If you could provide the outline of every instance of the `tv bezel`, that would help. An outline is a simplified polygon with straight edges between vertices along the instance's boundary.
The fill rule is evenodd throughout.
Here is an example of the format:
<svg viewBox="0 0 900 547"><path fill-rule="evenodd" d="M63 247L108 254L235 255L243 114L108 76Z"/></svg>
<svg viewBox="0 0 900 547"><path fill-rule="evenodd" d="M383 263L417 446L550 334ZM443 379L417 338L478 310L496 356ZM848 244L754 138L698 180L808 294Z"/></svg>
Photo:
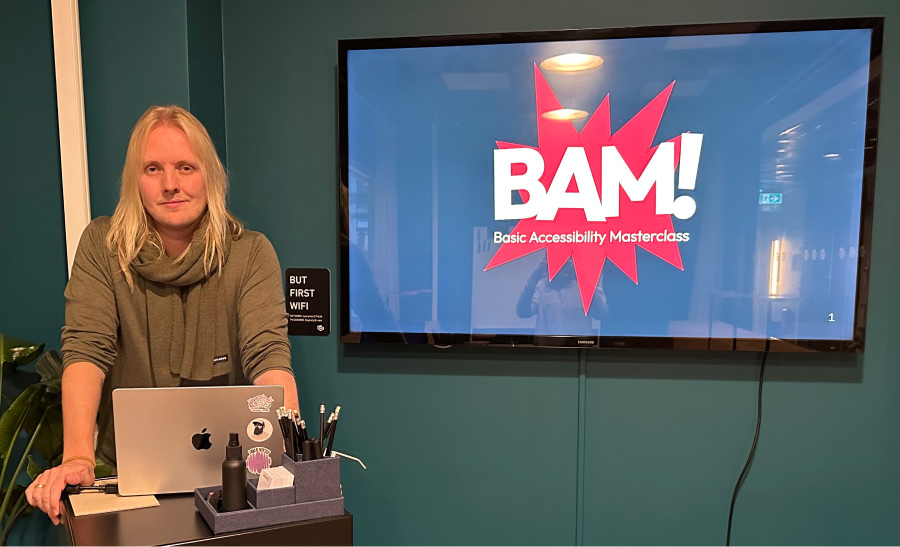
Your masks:
<svg viewBox="0 0 900 547"><path fill-rule="evenodd" d="M337 89L338 101L338 193L349 178L347 64L347 52L358 50L410 48L635 38L835 30L868 29L872 31L871 40L863 168L859 243L853 336L852 340L695 337L586 336L567 335L559 336L459 333L358 332L350 330L349 303L349 250L346 244L340 244L340 342L345 343L383 343L525 347L545 347L673 349L727 351L826 352L864 353L873 216L881 78L881 64L884 17L849 18L766 21L607 28L402 37L338 39ZM349 234L349 215L338 213L339 234Z"/></svg>

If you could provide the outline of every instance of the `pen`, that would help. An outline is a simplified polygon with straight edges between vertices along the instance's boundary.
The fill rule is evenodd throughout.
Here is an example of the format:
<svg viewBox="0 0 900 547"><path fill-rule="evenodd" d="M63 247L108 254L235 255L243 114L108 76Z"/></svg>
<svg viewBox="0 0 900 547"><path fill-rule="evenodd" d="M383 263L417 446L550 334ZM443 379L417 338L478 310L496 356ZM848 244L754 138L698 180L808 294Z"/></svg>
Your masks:
<svg viewBox="0 0 900 547"><path fill-rule="evenodd" d="M306 427L306 423L304 419L300 421L301 431L301 435L302 441L308 441L309 439Z"/></svg>
<svg viewBox="0 0 900 547"><path fill-rule="evenodd" d="M299 415L297 410L291 410L289 417L289 425L291 429L292 438L294 443L295 455L301 453L300 444L302 441L302 437L300 433L299 424L297 420L297 416Z"/></svg>
<svg viewBox="0 0 900 547"><path fill-rule="evenodd" d="M64 493L71 495L79 494L85 491L95 491L102 492L106 494L118 494L118 488L117 484L95 485L84 486L79 484L77 485L67 485L64 490Z"/></svg>
<svg viewBox="0 0 900 547"><path fill-rule="evenodd" d="M294 427L289 418L286 418L287 426L289 434L289 441L286 440L286 444L290 444L289 451L289 455L291 459L296 461L297 449L296 451L297 443L297 438Z"/></svg>
<svg viewBox="0 0 900 547"><path fill-rule="evenodd" d="M276 414L283 434L285 452L291 459L296 460L295 439L293 435L292 426L288 423L290 419L286 416L288 412L286 408L282 407L277 410Z"/></svg>
<svg viewBox="0 0 900 547"><path fill-rule="evenodd" d="M324 438L325 418L325 405L323 401L320 405L320 438Z"/></svg>
<svg viewBox="0 0 900 547"><path fill-rule="evenodd" d="M304 434L301 428L301 417L299 411L295 410L292 417L297 440L296 447L296 451L299 455L302 451L302 442L304 439Z"/></svg>
<svg viewBox="0 0 900 547"><path fill-rule="evenodd" d="M279 407L276 411L277 420L283 436L286 442L287 437L287 433L285 429L284 424L282 420L282 413L280 408Z"/></svg>
<svg viewBox="0 0 900 547"><path fill-rule="evenodd" d="M333 443L336 430L339 413L341 407L337 406L334 412L334 419L331 425L330 435L327 447L324 453L324 456L327 457L331 456Z"/></svg>

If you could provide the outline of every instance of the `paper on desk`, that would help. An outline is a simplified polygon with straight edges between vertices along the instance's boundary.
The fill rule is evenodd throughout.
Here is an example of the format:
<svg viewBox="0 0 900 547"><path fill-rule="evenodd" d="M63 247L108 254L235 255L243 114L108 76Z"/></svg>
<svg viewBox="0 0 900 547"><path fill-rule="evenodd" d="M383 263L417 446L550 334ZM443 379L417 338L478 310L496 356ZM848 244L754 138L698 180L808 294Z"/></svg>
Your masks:
<svg viewBox="0 0 900 547"><path fill-rule="evenodd" d="M128 496L122 496L114 494L107 494L100 492L87 491L79 494L69 496L69 501L75 516L79 516L158 506L159 502L154 495Z"/></svg>

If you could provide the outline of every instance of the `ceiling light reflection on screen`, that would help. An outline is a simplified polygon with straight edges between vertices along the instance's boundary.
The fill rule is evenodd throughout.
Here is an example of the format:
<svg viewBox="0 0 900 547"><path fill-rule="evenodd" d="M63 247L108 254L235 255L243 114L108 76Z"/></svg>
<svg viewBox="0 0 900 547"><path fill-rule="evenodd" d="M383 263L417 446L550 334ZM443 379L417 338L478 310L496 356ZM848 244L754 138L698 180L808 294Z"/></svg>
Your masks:
<svg viewBox="0 0 900 547"><path fill-rule="evenodd" d="M572 120L576 120L584 118L588 116L588 112L582 110L563 108L561 109L544 112L541 116L546 119L559 121Z"/></svg>
<svg viewBox="0 0 900 547"><path fill-rule="evenodd" d="M771 250L771 267L769 283L769 294L772 296L778 296L779 292L779 287L781 267L781 241L777 239L772 241Z"/></svg>
<svg viewBox="0 0 900 547"><path fill-rule="evenodd" d="M568 53L548 58L540 63L541 68L551 71L562 72L575 72L587 70L598 67L603 63L603 58L596 55L577 53Z"/></svg>

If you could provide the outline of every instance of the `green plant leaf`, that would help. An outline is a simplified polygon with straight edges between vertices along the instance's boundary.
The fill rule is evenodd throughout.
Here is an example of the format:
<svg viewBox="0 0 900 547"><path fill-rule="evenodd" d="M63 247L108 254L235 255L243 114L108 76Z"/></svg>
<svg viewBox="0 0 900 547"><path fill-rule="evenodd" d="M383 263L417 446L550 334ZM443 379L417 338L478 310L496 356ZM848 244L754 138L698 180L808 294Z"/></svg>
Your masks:
<svg viewBox="0 0 900 547"><path fill-rule="evenodd" d="M26 487L19 484L15 484L12 488L12 494L10 498L11 501L4 512L7 517L11 515L16 503L20 496L24 496L24 494ZM5 495L5 492L2 493Z"/></svg>
<svg viewBox="0 0 900 547"><path fill-rule="evenodd" d="M62 403L61 392L53 393L50 392L50 388L41 381L38 385L44 386L44 391L41 396L40 408L57 407L61 407Z"/></svg>
<svg viewBox="0 0 900 547"><path fill-rule="evenodd" d="M95 468L94 472L96 477L109 477L114 476L116 472L113 467L109 464L99 459L98 458Z"/></svg>
<svg viewBox="0 0 900 547"><path fill-rule="evenodd" d="M41 412L32 412L26 415L23 426L23 430L30 436L34 432L40 418ZM46 402L46 388L40 382L32 385L37 388L39 392L32 402L32 408L44 408L48 406Z"/></svg>
<svg viewBox="0 0 900 547"><path fill-rule="evenodd" d="M0 459L8 452L10 447L15 441L14 436L21 422L27 418L28 411L32 407L34 400L42 394L44 387L40 385L32 385L27 388L13 401L8 409L0 417Z"/></svg>
<svg viewBox="0 0 900 547"><path fill-rule="evenodd" d="M61 406L56 405L47 409L47 413L44 419L44 423L35 440L35 449L43 456L46 461L51 462L63 453L63 430L62 411Z"/></svg>
<svg viewBox="0 0 900 547"><path fill-rule="evenodd" d="M48 469L36 463L30 453L27 457L28 461L26 472L33 481L38 475Z"/></svg>
<svg viewBox="0 0 900 547"><path fill-rule="evenodd" d="M49 387L53 386L58 394L61 384L62 372L63 370L61 357L54 349L43 354L35 366L36 372L40 375L42 383Z"/></svg>
<svg viewBox="0 0 900 547"><path fill-rule="evenodd" d="M3 363L4 374L10 374L12 370L19 366L30 362L40 356L43 351L45 344L40 344L0 334L0 359Z"/></svg>

